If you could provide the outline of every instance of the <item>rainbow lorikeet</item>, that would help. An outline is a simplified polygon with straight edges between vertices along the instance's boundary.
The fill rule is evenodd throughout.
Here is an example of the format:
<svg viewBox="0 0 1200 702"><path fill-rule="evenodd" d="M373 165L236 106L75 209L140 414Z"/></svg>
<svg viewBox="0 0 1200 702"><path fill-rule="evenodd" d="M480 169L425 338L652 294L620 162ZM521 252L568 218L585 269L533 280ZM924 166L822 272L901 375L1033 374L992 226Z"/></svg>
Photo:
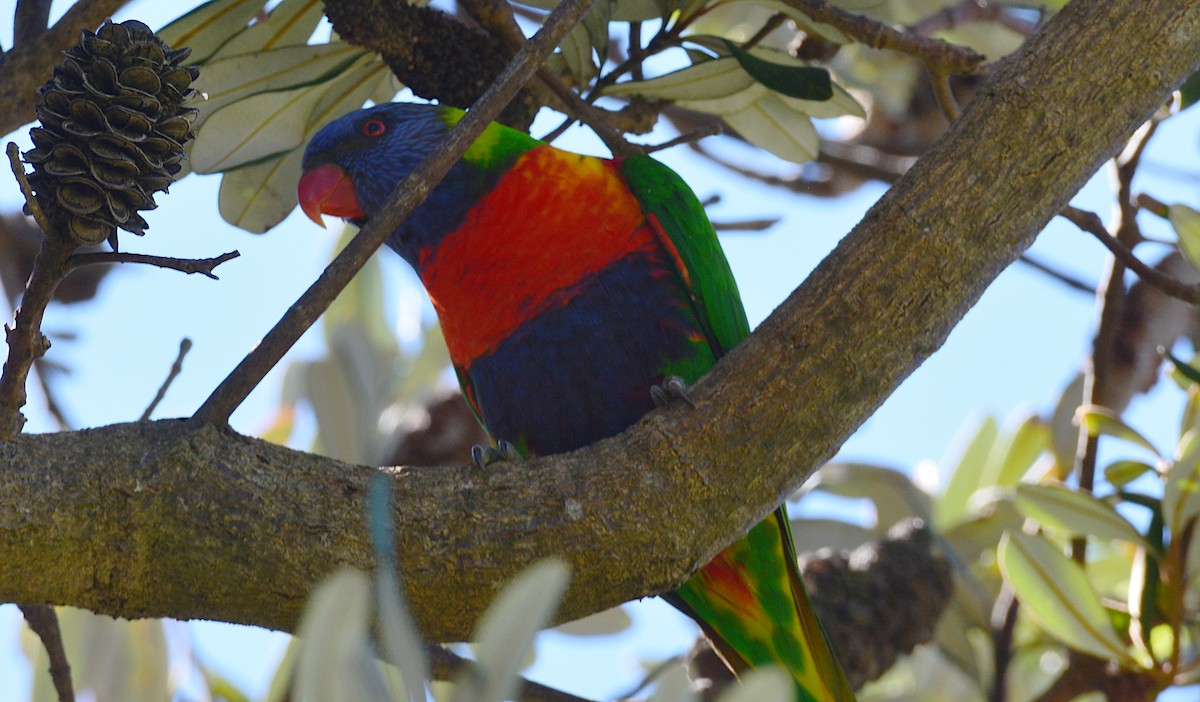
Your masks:
<svg viewBox="0 0 1200 702"><path fill-rule="evenodd" d="M562 151L515 130L493 123L387 243L417 271L437 311L450 355L467 400L495 439L510 442L526 456L570 451L625 430L655 406L651 391L673 377L691 384L750 332L733 277L701 204L678 174L644 154L610 160ZM698 622L734 670L775 663L792 673L799 700L853 700L853 695L814 615L799 576L786 515L781 507L666 598ZM381 208L389 194L464 114L459 109L393 102L351 113L327 125L311 140L304 157L298 198L304 211L319 224L324 213L361 224Z"/></svg>

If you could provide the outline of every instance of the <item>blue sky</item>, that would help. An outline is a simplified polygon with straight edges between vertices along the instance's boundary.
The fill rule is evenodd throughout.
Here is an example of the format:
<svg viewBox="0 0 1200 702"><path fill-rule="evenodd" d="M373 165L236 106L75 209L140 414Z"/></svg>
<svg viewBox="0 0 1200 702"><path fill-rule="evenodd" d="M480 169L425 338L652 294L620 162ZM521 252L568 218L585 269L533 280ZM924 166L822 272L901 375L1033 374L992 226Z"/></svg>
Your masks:
<svg viewBox="0 0 1200 702"><path fill-rule="evenodd" d="M182 257L208 257L238 248L242 257L219 268L220 282L146 267L128 267L109 276L95 301L69 307L53 306L47 316L46 331L74 331L76 340L57 340L50 356L73 369L67 382L59 383L60 399L75 425L92 426L136 419L156 391L185 335L195 342L181 375L155 416L188 416L321 271L330 257L334 236L295 213L281 226L262 236L248 235L222 222L216 212L217 177L189 176L146 217L152 226L144 240L125 235L121 243L126 250ZM941 458L961 430L987 414L1003 418L1027 408L1045 412L1078 369L1090 345L1094 313L1093 300L1019 264L1003 273L945 343L842 448L841 458L882 463L909 472L920 460ZM715 221L779 216L782 221L766 233L731 233L722 239L752 323L757 324L791 292L884 190L872 183L845 197L822 199L792 195L707 166L707 162L681 147L659 155L686 178L702 199L717 193L723 198L709 213ZM635 629L602 643L544 634L535 677L601 698L625 690L642 675L641 660L665 657L686 648L696 633L691 624L657 600L634 605ZM202 657L250 690L259 694L282 648L280 635L206 623L189 627ZM1200 206L1194 173L1177 174L1166 166L1195 163L1200 122L1199 111L1168 123L1152 143L1139 185L1162 200ZM1102 276L1106 254L1100 245L1065 221L1055 220L1038 239L1031 253L1089 282ZM1135 402L1128 419L1162 446L1172 445L1179 394L1163 383L1151 397ZM26 680L15 644L19 618L13 606L0 606L0 702L24 699ZM277 369L233 416L234 427L249 434L263 429L278 401L280 373ZM1106 216L1112 206L1108 176L1102 171L1076 196L1074 204ZM124 13L160 27L174 4L140 2ZM395 296L414 284L412 276L391 254L384 254ZM30 401L30 431L52 430L35 391ZM321 338L310 332L290 355L291 359L320 355ZM0 207L11 211L21 201L14 185L0 186ZM760 158L735 145L715 144L738 159ZM0 9L0 34L8 46L10 11ZM592 140L573 136L572 148L602 152ZM1169 238L1167 225L1145 218L1150 233ZM764 158L765 167L786 175L796 167ZM849 519L861 518L863 513L850 505Z"/></svg>

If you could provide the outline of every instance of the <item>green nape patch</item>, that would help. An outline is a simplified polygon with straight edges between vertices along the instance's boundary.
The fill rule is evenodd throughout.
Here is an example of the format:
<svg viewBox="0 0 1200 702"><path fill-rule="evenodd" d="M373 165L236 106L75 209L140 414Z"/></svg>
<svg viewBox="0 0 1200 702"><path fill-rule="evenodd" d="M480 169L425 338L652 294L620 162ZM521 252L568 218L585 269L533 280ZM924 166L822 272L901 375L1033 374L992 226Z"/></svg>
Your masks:
<svg viewBox="0 0 1200 702"><path fill-rule="evenodd" d="M521 154L544 143L521 131L493 122L481 134L462 156L464 160L485 169L508 166ZM458 124L466 114L465 110L443 105L441 115L447 127L451 128Z"/></svg>

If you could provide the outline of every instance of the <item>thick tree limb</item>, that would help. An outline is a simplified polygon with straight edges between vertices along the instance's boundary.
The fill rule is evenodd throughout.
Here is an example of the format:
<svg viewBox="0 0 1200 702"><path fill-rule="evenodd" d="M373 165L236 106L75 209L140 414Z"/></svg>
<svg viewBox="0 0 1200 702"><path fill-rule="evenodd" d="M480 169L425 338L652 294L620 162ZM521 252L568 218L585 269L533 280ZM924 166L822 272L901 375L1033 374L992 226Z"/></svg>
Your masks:
<svg viewBox="0 0 1200 702"><path fill-rule="evenodd" d="M697 409L676 406L653 414L628 433L578 452L524 464L397 470L395 482L400 565L414 611L425 634L433 640L462 639L499 583L535 557L560 553L576 570L561 613L567 619L676 585L766 513L818 465L939 345L994 278L1025 249L1049 219L1200 61L1200 0L1075 0L996 73L948 134L880 201L798 290L747 340L692 389ZM209 425L157 422L24 438L0 446L0 600L75 604L112 615L206 617L290 630L310 585L338 563L371 565L361 502L371 470L279 448Z"/></svg>
<svg viewBox="0 0 1200 702"><path fill-rule="evenodd" d="M35 90L50 77L53 66L60 61L62 52L75 44L82 29L95 29L129 0L79 0L53 26L31 38L24 33L20 42L0 57L0 134L7 134L34 119Z"/></svg>

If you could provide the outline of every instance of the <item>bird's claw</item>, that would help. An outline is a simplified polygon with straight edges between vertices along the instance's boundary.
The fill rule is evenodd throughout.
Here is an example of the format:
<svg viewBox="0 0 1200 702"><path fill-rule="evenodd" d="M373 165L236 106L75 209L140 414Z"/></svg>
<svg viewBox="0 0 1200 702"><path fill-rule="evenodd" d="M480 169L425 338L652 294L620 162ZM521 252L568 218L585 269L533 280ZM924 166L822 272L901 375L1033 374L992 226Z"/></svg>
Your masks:
<svg viewBox="0 0 1200 702"><path fill-rule="evenodd" d="M497 441L496 446L474 445L471 450L473 461L479 468L485 468L489 465L500 462L518 461L524 458L515 445L508 441L502 439Z"/></svg>
<svg viewBox="0 0 1200 702"><path fill-rule="evenodd" d="M690 395L689 389L683 379L678 376L671 375L666 377L662 384L652 386L650 390L651 396L656 407L663 408L675 401L683 401L690 407L694 409L696 406Z"/></svg>

